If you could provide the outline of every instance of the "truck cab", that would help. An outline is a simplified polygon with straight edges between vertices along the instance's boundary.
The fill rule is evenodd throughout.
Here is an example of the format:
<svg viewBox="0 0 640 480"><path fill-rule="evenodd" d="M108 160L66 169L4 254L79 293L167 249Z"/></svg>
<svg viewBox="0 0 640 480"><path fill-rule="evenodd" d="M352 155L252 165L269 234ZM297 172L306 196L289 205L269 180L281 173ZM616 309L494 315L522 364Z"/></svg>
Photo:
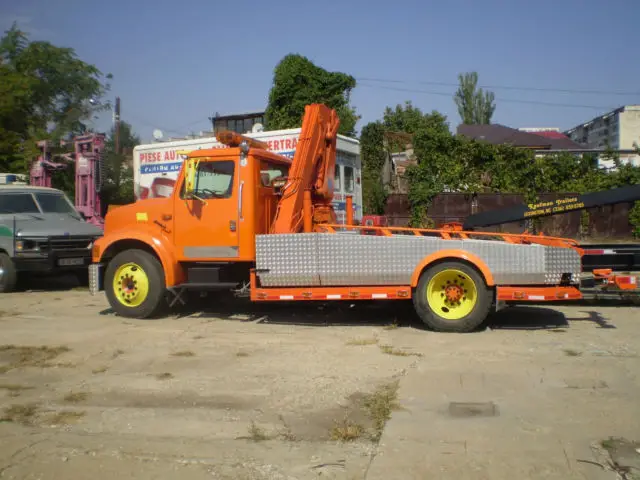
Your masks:
<svg viewBox="0 0 640 480"><path fill-rule="evenodd" d="M262 143L240 136L227 140L229 147L196 150L191 152L179 174L170 197L140 200L133 204L122 206L108 213L104 226L105 237L94 244L93 259L95 264L106 267L98 282L103 282L110 302L124 312L133 312L137 315L155 307L159 303L156 297L168 289L225 289L238 287L248 283L250 269L255 266L256 251L255 236L269 232L278 206L280 181L288 175L291 159L268 151Z"/></svg>
<svg viewBox="0 0 640 480"><path fill-rule="evenodd" d="M44 274L55 274L73 271L84 284L86 277L87 267L91 261L91 248L95 239L102 235L101 229L86 222L63 192L53 188L12 184L14 185L0 185L0 293L9 292L14 289L20 276L31 273Z"/></svg>

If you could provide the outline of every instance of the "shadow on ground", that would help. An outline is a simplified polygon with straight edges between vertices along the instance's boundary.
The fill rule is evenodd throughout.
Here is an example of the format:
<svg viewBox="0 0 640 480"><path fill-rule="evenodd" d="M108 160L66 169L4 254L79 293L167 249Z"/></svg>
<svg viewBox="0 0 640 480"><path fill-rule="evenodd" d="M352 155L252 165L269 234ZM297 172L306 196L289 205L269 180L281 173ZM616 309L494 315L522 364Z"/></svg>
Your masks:
<svg viewBox="0 0 640 480"><path fill-rule="evenodd" d="M412 302L388 301L332 302L299 302L253 303L247 299L234 298L224 294L213 294L203 298L193 298L185 305L170 311L174 318L195 318L207 321L224 320L240 322L321 327L340 326L363 326L426 329L413 309ZM491 314L480 330L488 327L494 330L564 330L570 328L572 322L592 322L597 328L616 329L615 325L611 324L608 317L592 310L580 311L578 316L568 318L560 311L549 306L529 305L515 305ZM115 314L110 308L100 312L103 316Z"/></svg>
<svg viewBox="0 0 640 480"><path fill-rule="evenodd" d="M44 276L35 272L34 274L24 274L19 280L16 290L16 292L45 292L43 291L56 292L67 291L84 289L88 291L88 288L80 281L78 277L73 274L50 275Z"/></svg>
<svg viewBox="0 0 640 480"><path fill-rule="evenodd" d="M608 319L598 312L592 310L580 311L585 316L573 317L567 318L563 313L552 308L539 306L526 306L519 305L506 308L490 316L486 325L493 329L530 330L535 330L544 329L553 330L570 328L570 322L591 322L599 328L612 329L616 329L615 325L609 323Z"/></svg>

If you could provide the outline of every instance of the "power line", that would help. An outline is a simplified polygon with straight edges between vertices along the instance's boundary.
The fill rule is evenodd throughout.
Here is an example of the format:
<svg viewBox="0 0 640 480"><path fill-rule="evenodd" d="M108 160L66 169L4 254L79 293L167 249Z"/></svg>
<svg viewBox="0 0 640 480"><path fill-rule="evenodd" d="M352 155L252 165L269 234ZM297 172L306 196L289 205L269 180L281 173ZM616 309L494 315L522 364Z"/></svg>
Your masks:
<svg viewBox="0 0 640 480"><path fill-rule="evenodd" d="M523 87L504 85L477 85L481 88L492 89L519 90L524 91L553 92L563 93L580 94L608 95L629 96L640 96L640 91L633 92L594 90L585 90L562 88ZM396 83L405 84L412 83L404 80L360 77L356 77L356 81L367 81L387 83ZM414 83L425 85L449 86L458 87L459 83L428 81L419 81Z"/></svg>
<svg viewBox="0 0 640 480"><path fill-rule="evenodd" d="M495 100L500 102L513 103L519 103L554 107L575 108L583 108L601 110L611 110L617 107L573 104L566 104L562 103L525 100L502 98L495 97ZM445 96L450 98L454 95L451 93L430 91L426 90L412 89L379 85L359 84L358 86L388 90L400 91L412 93L419 93L433 95Z"/></svg>

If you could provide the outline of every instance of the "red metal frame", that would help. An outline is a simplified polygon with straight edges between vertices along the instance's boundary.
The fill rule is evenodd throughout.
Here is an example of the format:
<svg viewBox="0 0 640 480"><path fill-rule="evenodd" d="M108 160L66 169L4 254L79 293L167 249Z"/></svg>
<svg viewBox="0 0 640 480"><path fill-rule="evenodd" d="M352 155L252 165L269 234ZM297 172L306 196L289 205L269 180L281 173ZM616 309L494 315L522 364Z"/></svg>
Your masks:
<svg viewBox="0 0 640 480"><path fill-rule="evenodd" d="M87 222L102 227L104 222L101 212L102 207L100 193L102 185L102 156L105 145L105 135L92 133L74 137L74 149L72 153L54 155L66 163L52 162L52 154L48 152L48 148L51 144L47 141L37 141L37 146L41 149L41 153L31 167L30 176L30 184L35 186L52 187L51 172L67 168L70 163L75 163L75 206L78 211L83 214ZM66 142L61 142L62 146Z"/></svg>
<svg viewBox="0 0 640 480"><path fill-rule="evenodd" d="M315 231L326 233L336 233L340 230L352 230L356 229L364 233L363 231L374 232L379 235L385 236L389 236L401 234L419 236L428 236L437 237L448 240L459 239L475 239L500 241L515 244L536 244L568 248L572 248L582 255L583 251L579 246L578 242L574 240L565 238L526 234L514 234L495 232L488 232L466 231L451 229L423 229L403 227L389 227L354 225L316 224Z"/></svg>

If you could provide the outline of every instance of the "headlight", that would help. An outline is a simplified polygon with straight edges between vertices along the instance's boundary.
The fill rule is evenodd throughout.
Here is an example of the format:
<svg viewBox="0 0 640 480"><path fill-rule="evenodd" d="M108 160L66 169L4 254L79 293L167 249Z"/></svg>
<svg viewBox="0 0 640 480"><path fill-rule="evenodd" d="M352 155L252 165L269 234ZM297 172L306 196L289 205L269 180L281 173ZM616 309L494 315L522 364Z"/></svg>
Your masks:
<svg viewBox="0 0 640 480"><path fill-rule="evenodd" d="M16 251L21 252L27 251L32 252L40 252L40 247L35 240L18 240L15 245Z"/></svg>

